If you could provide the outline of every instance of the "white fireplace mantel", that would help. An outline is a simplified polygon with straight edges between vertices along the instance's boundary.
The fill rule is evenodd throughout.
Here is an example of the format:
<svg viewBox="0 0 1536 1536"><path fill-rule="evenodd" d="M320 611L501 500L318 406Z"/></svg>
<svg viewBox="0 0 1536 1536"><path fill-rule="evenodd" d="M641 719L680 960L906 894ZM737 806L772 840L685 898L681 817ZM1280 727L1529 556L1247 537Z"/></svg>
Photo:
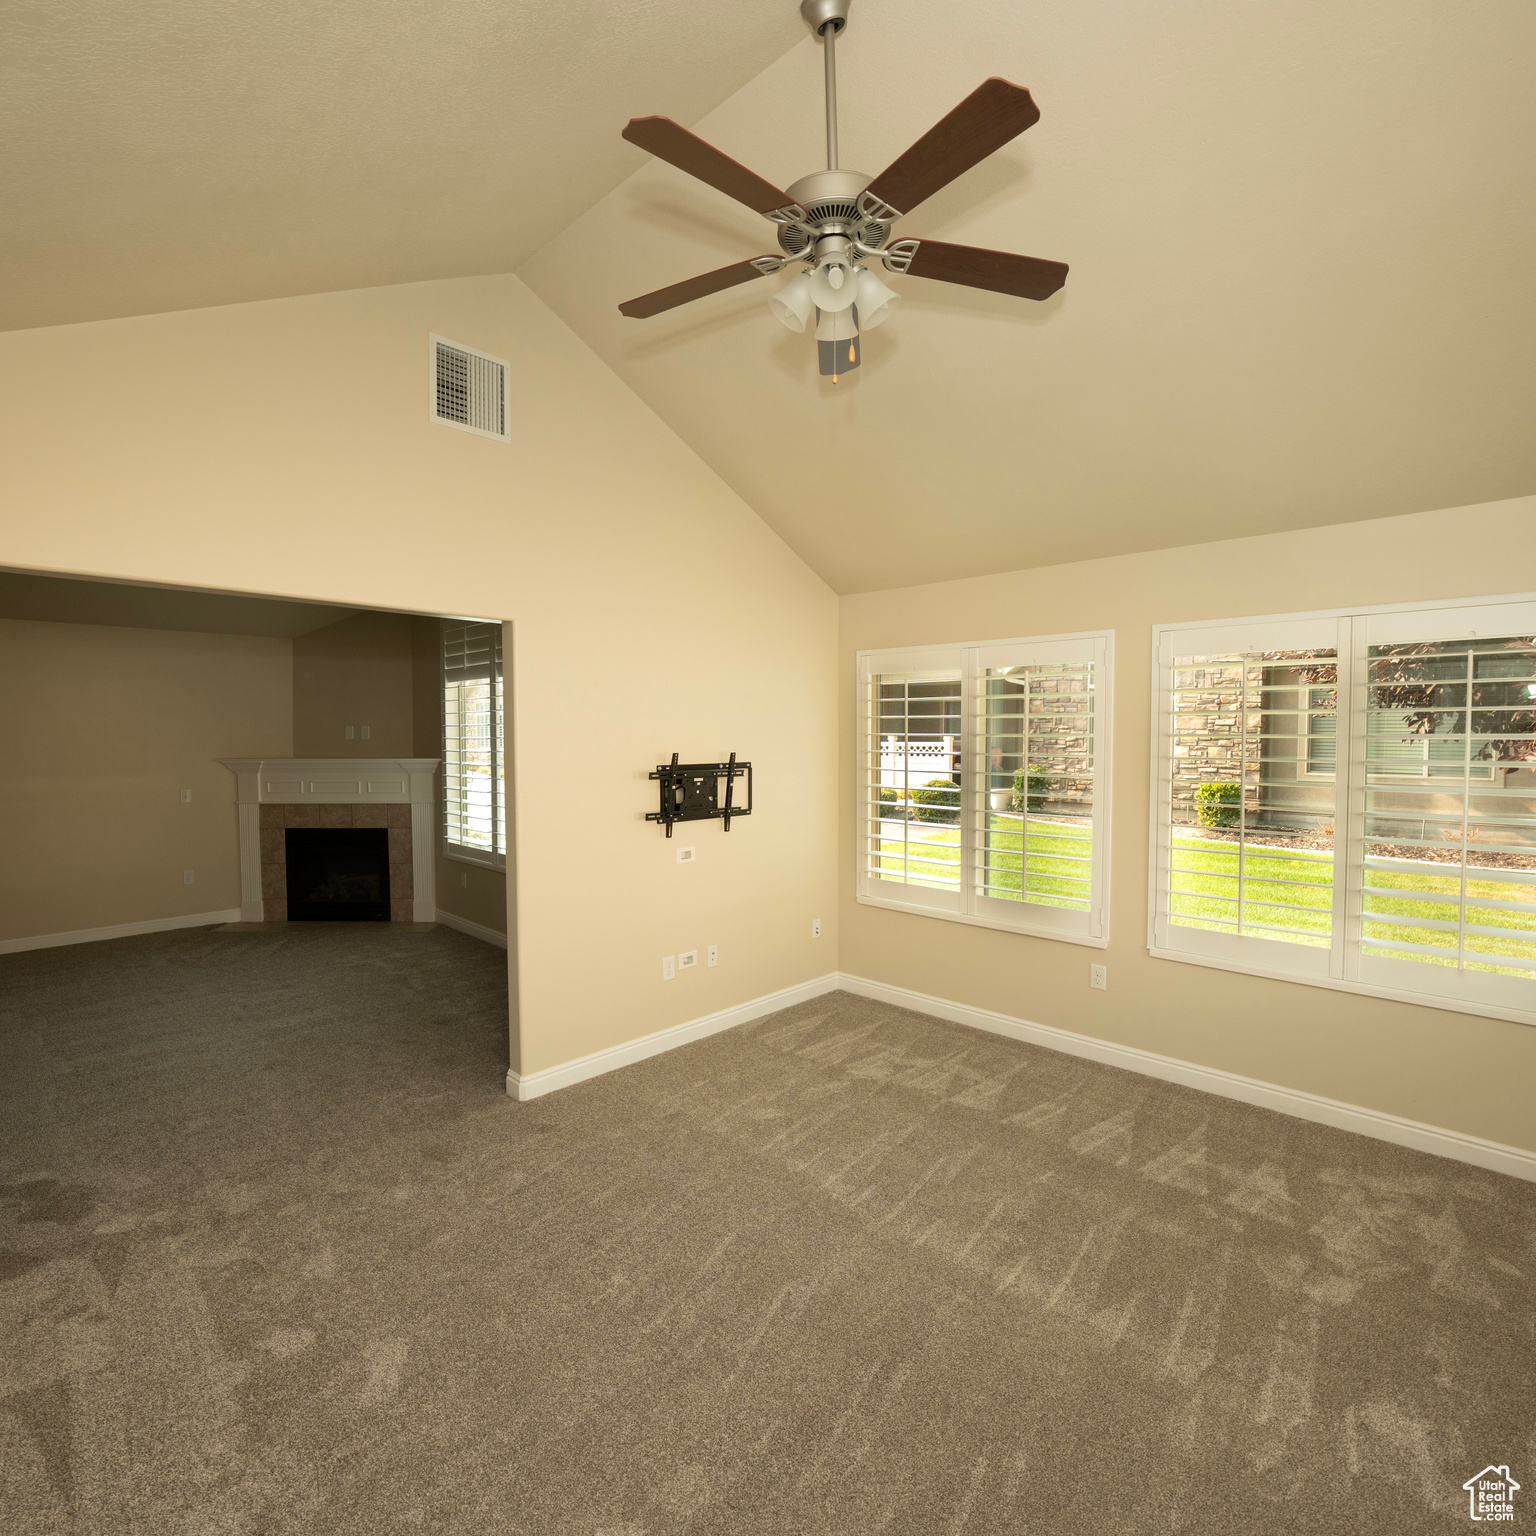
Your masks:
<svg viewBox="0 0 1536 1536"><path fill-rule="evenodd" d="M218 759L235 775L237 787L242 905L242 921L263 921L260 821L261 804L410 804L411 810L414 921L435 921L435 852L432 834L433 782L440 759L390 758L274 759Z"/></svg>

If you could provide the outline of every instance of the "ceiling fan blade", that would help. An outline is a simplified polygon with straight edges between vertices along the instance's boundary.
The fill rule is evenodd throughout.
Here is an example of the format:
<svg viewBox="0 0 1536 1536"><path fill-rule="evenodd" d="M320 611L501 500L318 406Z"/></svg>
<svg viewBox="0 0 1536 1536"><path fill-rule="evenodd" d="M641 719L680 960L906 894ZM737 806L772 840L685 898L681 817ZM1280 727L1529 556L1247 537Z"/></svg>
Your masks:
<svg viewBox="0 0 1536 1536"><path fill-rule="evenodd" d="M621 133L624 139L697 178L759 213L770 214L792 205L794 200L765 180L671 120L660 116L632 119Z"/></svg>
<svg viewBox="0 0 1536 1536"><path fill-rule="evenodd" d="M775 263L768 271L777 270L784 260L780 257L759 257L703 274L655 292L629 300L619 306L621 313L630 318L647 318L767 274L759 263Z"/></svg>
<svg viewBox="0 0 1536 1536"><path fill-rule="evenodd" d="M903 215L1039 120L1040 113L1027 90L995 76L985 82L924 135L871 183L864 196L884 203Z"/></svg>
<svg viewBox="0 0 1536 1536"><path fill-rule="evenodd" d="M899 247L915 247L908 265L899 265L906 252L898 247L891 248L898 264L892 268L913 275L1041 301L1063 287L1069 269L1066 263L925 239L901 242Z"/></svg>

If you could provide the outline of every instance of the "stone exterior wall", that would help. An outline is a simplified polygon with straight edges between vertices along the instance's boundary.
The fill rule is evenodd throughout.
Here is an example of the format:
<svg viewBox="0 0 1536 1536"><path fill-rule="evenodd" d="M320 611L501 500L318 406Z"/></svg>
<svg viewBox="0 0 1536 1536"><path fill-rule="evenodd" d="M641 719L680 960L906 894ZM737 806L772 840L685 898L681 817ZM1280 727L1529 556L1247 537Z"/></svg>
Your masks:
<svg viewBox="0 0 1536 1536"><path fill-rule="evenodd" d="M267 921L287 921L287 877L285 829L289 827L332 827L387 828L389 833L389 865L391 920L397 922L414 921L414 873L412 847L412 806L408 804L355 804L263 804L260 808L260 826L263 911Z"/></svg>

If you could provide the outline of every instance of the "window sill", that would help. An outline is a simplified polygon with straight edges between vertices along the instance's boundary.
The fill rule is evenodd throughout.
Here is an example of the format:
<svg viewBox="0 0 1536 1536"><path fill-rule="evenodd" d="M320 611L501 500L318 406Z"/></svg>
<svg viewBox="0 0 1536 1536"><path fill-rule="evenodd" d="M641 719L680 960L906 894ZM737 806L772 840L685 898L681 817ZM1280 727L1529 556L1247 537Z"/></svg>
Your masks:
<svg viewBox="0 0 1536 1536"><path fill-rule="evenodd" d="M1529 1025L1536 1025L1536 1012L1501 1007L1493 1004L1466 1001L1443 995L1391 988L1337 978L1314 976L1241 964L1211 956L1164 949L1149 945L1148 952L1153 958L1189 964L1268 979L1380 998L1429 1008L1493 1018Z"/></svg>
<svg viewBox="0 0 1536 1536"><path fill-rule="evenodd" d="M1026 924L1005 923L984 917L942 910L926 906L859 894L856 898L857 903L918 916L991 929L997 931L1062 942L1099 949L1108 949L1108 938L1067 932L1060 929Z"/></svg>
<svg viewBox="0 0 1536 1536"><path fill-rule="evenodd" d="M443 848L444 857L451 861L504 872L505 868L505 856L471 849L466 849L461 845L444 843Z"/></svg>

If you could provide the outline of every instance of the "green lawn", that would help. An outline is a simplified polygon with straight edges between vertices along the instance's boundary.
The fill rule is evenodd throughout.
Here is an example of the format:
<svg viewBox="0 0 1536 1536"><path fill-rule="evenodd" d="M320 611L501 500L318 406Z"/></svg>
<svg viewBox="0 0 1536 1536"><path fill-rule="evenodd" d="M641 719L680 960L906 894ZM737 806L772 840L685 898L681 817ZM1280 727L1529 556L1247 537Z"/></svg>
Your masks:
<svg viewBox="0 0 1536 1536"><path fill-rule="evenodd" d="M1243 931L1279 941L1327 948L1331 933L1333 858L1329 852L1247 846L1242 862ZM1091 828L1029 817L1027 894L1019 817L988 814L989 896L1081 910L1088 908L1087 859L1091 849ZM1364 931L1366 952L1454 967L1457 933L1389 921L1394 917L1417 917L1456 923L1459 879L1448 866L1444 875L1417 870L1369 870ZM1188 832L1174 834L1171 918L1176 925L1231 932L1237 916L1238 856L1236 845ZM1471 879L1466 894L1519 906L1516 911L1468 907L1467 946L1480 952L1536 962L1536 884ZM922 841L882 840L880 868L916 883L954 889L959 883L959 829L918 823L911 830L925 835ZM1448 951L1445 957L1388 951L1369 945L1372 938ZM1530 974L1510 967L1468 960L1467 969L1510 975ZM1385 890L1443 895L1443 903L1391 898Z"/></svg>
<svg viewBox="0 0 1536 1536"><path fill-rule="evenodd" d="M1333 865L1330 853L1290 849L1262 850L1249 845L1242 860L1243 929L1274 940L1326 947L1330 941ZM1417 870L1368 870L1364 931L1366 952L1454 967L1457 933L1389 921L1402 916L1456 923L1459 880L1448 866L1444 875ZM1238 859L1236 847L1191 833L1175 833L1172 854L1173 873L1172 920L1182 926L1228 931L1236 915ZM1483 953L1536 961L1536 885L1474 879L1467 881L1467 896L1516 904L1529 910L1511 911L1468 907L1467 946ZM1446 957L1395 952L1370 946L1371 938L1447 950ZM1446 898L1440 902L1391 898L1384 891L1421 892ZM1468 961L1468 969L1523 975L1513 968Z"/></svg>
<svg viewBox="0 0 1536 1536"><path fill-rule="evenodd" d="M1090 893L1089 874L1092 839L1091 827L1030 817L1027 838L1027 900L1033 904L1088 910ZM907 878L915 883L955 889L959 878L959 829L914 822L912 832L922 834L923 841L886 840L881 843L881 868L897 876L902 872L905 845ZM1024 837L1019 816L988 814L988 895L996 899L1025 900Z"/></svg>

